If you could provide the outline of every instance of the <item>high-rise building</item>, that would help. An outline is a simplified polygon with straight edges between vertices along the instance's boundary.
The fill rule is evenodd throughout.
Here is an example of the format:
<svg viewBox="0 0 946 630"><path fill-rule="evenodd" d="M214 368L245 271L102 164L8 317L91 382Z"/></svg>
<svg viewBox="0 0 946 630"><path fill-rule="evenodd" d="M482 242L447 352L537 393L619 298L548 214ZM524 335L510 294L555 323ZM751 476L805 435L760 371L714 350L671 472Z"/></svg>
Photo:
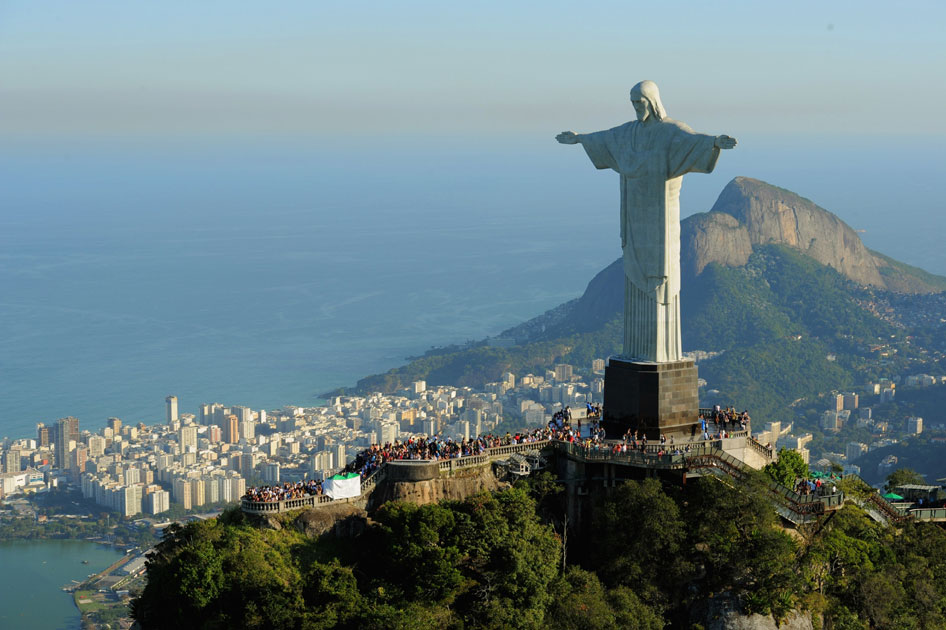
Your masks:
<svg viewBox="0 0 946 630"><path fill-rule="evenodd" d="M234 445L239 442L240 435L239 432L239 422L237 416L231 414L227 416L226 422L223 427L223 441Z"/></svg>
<svg viewBox="0 0 946 630"><path fill-rule="evenodd" d="M200 405L199 404L198 417L199 424L203 425L207 425L212 424L213 418L213 407L209 404L204 403Z"/></svg>
<svg viewBox="0 0 946 630"><path fill-rule="evenodd" d="M167 511L169 508L170 497L168 492L164 490L154 490L146 494L143 502L144 512L154 515Z"/></svg>
<svg viewBox="0 0 946 630"><path fill-rule="evenodd" d="M266 462L260 465L262 480L269 484L278 484L280 481L280 464L277 462Z"/></svg>
<svg viewBox="0 0 946 630"><path fill-rule="evenodd" d="M210 425L207 429L206 434L209 442L213 444L220 442L222 439L222 431L220 427L216 425Z"/></svg>
<svg viewBox="0 0 946 630"><path fill-rule="evenodd" d="M379 429L379 442L382 444L393 443L399 437L399 425L395 422L381 422Z"/></svg>
<svg viewBox="0 0 946 630"><path fill-rule="evenodd" d="M170 395L166 397L166 420L168 424L172 424L178 420L178 401L176 396Z"/></svg>
<svg viewBox="0 0 946 630"><path fill-rule="evenodd" d="M254 452L244 452L240 459L240 471L245 476L249 476L253 475L258 461L258 455Z"/></svg>
<svg viewBox="0 0 946 630"><path fill-rule="evenodd" d="M5 451L4 451L2 459L2 472L7 473L13 473L20 472L21 453L19 449L10 449Z"/></svg>
<svg viewBox="0 0 946 630"><path fill-rule="evenodd" d="M191 498L191 486L188 479L182 478L178 478L173 481L172 490L172 497L174 501L181 504L184 509L191 509L192 505Z"/></svg>
<svg viewBox="0 0 946 630"><path fill-rule="evenodd" d="M919 417L907 417L907 433L917 435L923 433L923 418Z"/></svg>
<svg viewBox="0 0 946 630"><path fill-rule="evenodd" d="M205 498L205 502L208 504L214 504L221 501L220 494L220 488L217 480L206 475L202 480L204 484Z"/></svg>
<svg viewBox="0 0 946 630"><path fill-rule="evenodd" d="M246 482L244 478L237 475L235 476L229 476L231 501L238 501L246 492Z"/></svg>
<svg viewBox="0 0 946 630"><path fill-rule="evenodd" d="M201 506L205 504L206 500L205 484L202 478L193 478L189 480L191 488L191 498L192 506L195 507Z"/></svg>
<svg viewBox="0 0 946 630"><path fill-rule="evenodd" d="M110 417L107 421L107 427L111 429L113 435L119 435L121 432L122 422L119 418L115 417Z"/></svg>
<svg viewBox="0 0 946 630"><path fill-rule="evenodd" d="M252 420L239 421L239 437L249 442L255 438L255 422Z"/></svg>
<svg viewBox="0 0 946 630"><path fill-rule="evenodd" d="M89 450L87 446L79 444L69 452L69 468L72 476L75 480L79 479L81 475L85 470L88 459Z"/></svg>
<svg viewBox="0 0 946 630"><path fill-rule="evenodd" d="M118 505L115 506L120 514L127 517L140 513L142 509L143 486L139 484L126 486L118 488Z"/></svg>
<svg viewBox="0 0 946 630"><path fill-rule="evenodd" d="M70 462L69 452L79 443L79 420L72 416L57 420L55 442L55 452L56 466L63 470L69 468Z"/></svg>
<svg viewBox="0 0 946 630"><path fill-rule="evenodd" d="M568 364L555 364L555 379L561 382L566 382L571 381L573 374L573 367Z"/></svg>
<svg viewBox="0 0 946 630"><path fill-rule="evenodd" d="M48 427L43 423L37 423L37 443L39 448L44 448L55 442L54 434L55 432L55 427Z"/></svg>
<svg viewBox="0 0 946 630"><path fill-rule="evenodd" d="M219 477L216 481L218 488L217 493L219 497L218 501L228 502L235 501L237 497L231 496L231 489L230 478L226 477Z"/></svg>
<svg viewBox="0 0 946 630"><path fill-rule="evenodd" d="M89 454L90 459L102 456L104 453L106 445L106 438L98 435L91 435L88 440Z"/></svg>
<svg viewBox="0 0 946 630"><path fill-rule="evenodd" d="M190 425L188 426L183 426L179 431L179 441L182 451L186 451L190 447L196 450L197 446L197 427Z"/></svg>
<svg viewBox="0 0 946 630"><path fill-rule="evenodd" d="M231 408L231 413L236 416L241 423L244 422L252 421L253 417L252 409L242 406L235 406Z"/></svg>
<svg viewBox="0 0 946 630"><path fill-rule="evenodd" d="M846 447L845 455L848 462L852 462L868 451L868 447L866 444L855 442L849 442Z"/></svg>

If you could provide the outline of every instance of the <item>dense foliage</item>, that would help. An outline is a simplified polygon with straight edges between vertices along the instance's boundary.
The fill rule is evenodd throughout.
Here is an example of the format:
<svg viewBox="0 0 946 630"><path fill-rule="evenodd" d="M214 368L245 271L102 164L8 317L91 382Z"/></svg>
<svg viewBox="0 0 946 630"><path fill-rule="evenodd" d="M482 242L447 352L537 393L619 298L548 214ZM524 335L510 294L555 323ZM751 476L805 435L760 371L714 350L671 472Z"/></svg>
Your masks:
<svg viewBox="0 0 946 630"><path fill-rule="evenodd" d="M933 524L907 524L901 533L871 521L858 507L850 504L817 528L802 530L798 537L785 534L762 488L766 477L750 478L738 490L711 477L668 488L656 480L628 482L589 502L585 530L569 528L554 479L546 474L500 492L426 506L395 502L381 507L363 533L354 538L305 538L287 519L280 530L254 526L238 511L228 511L221 518L169 529L149 561L147 588L133 604L133 615L143 628L425 628L601 628L653 630L704 623L715 602L734 602L745 611L783 616L793 609L808 609L828 628L942 628L946 604L946 534Z"/></svg>
<svg viewBox="0 0 946 630"><path fill-rule="evenodd" d="M788 488L794 488L797 481L801 479L807 479L809 475L809 467L800 453L797 450L781 448L778 452L778 456L777 460L765 466L764 471L772 480Z"/></svg>

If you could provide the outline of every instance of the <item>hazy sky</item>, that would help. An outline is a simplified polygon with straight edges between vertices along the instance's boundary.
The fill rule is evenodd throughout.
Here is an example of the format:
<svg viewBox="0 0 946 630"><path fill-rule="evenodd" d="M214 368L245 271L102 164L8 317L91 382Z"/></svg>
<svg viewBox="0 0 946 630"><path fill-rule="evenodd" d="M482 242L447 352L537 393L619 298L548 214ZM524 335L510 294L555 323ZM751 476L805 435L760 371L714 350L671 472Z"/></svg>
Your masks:
<svg viewBox="0 0 946 630"><path fill-rule="evenodd" d="M946 2L925 2L649 2L443 2L217 1L105 2L90 0L0 0L0 134L8 136L215 134L307 134L315 137L419 133L485 136L547 134L566 127L581 130L614 125L634 115L626 99L629 86L645 77L658 81L669 113L696 128L746 134L869 134L874 136L943 134L946 58Z"/></svg>
<svg viewBox="0 0 946 630"><path fill-rule="evenodd" d="M494 2L161 0L149 2L77 0L0 0L0 400L5 401L0 427L75 414L98 423L107 416L160 419L167 392L181 395L184 407L218 397L255 406L297 401L400 362L403 356L436 344L491 335L579 294L592 275L620 255L617 175L595 170L579 148L555 144L556 132L608 129L633 118L628 89L642 79L656 80L669 114L701 132L736 136L740 146L722 156L713 174L686 176L680 214L708 210L727 181L738 175L760 178L808 197L859 230L868 247L945 275L946 182L946 2L741 2ZM318 315L329 302L338 314Z"/></svg>

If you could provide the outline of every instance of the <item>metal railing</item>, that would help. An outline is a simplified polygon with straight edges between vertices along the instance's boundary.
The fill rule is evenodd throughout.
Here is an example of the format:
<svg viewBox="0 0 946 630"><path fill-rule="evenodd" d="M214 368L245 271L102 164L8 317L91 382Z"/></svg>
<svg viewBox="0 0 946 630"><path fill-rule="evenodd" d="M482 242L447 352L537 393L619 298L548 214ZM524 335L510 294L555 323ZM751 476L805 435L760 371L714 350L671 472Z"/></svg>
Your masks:
<svg viewBox="0 0 946 630"><path fill-rule="evenodd" d="M245 499L241 499L241 508L245 513L258 514L278 513L292 510L313 507L329 503L356 501L371 491L387 477L387 466L383 463L370 474L361 480L361 496L344 499L334 499L327 495L311 495L281 501L267 502L258 502ZM439 471L451 474L457 470L486 465L496 458L515 453L543 449L551 444L551 440L539 440L541 441L519 443L487 448L479 454L439 460ZM415 461L428 463L432 460L396 460L401 463Z"/></svg>
<svg viewBox="0 0 946 630"><path fill-rule="evenodd" d="M741 461L723 450L722 439L685 444L690 450L684 453L677 444L673 451L668 451L669 444L649 444L642 448L615 452L613 445L594 445L556 440L542 440L488 448L479 454L441 460L437 464L441 473L452 474L454 471L487 465L495 459L514 453L552 448L565 453L569 457L586 462L599 462L645 468L671 470L708 470L742 482L754 471ZM841 492L830 495L803 495L768 479L765 485L780 514L795 523L807 522L842 504L844 496ZM361 481L361 497L337 500L325 495L315 495L275 502L256 502L243 499L241 505L244 512L259 514L275 513L339 502L349 502L359 500L387 477L387 466L383 464ZM882 509L901 520L905 516L881 499ZM925 510L932 513L937 510Z"/></svg>
<svg viewBox="0 0 946 630"><path fill-rule="evenodd" d="M844 475L841 479L852 479L858 482L867 490L864 501L877 510L881 518L887 521L896 523L904 521L910 517L908 514L897 508L892 505L880 496L877 490L858 475L853 473Z"/></svg>
<svg viewBox="0 0 946 630"><path fill-rule="evenodd" d="M942 521L946 520L946 508L911 508L908 512L915 520L924 521L936 520L937 521Z"/></svg>

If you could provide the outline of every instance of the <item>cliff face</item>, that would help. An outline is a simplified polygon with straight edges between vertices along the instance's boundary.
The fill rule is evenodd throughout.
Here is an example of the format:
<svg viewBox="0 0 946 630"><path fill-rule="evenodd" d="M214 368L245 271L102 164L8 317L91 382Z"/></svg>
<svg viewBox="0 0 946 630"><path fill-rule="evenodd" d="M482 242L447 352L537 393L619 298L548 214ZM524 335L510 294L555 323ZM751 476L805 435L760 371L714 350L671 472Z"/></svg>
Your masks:
<svg viewBox="0 0 946 630"><path fill-rule="evenodd" d="M368 510L371 511L389 501L401 500L420 505L435 503L443 499L454 500L461 500L479 492L498 490L506 485L502 483L494 476L491 466L482 466L465 471L461 475L416 481L399 481L385 480L371 493L368 504Z"/></svg>
<svg viewBox="0 0 946 630"><path fill-rule="evenodd" d="M836 216L794 193L752 178L736 177L725 187L709 214L723 213L736 219L745 229L751 245L780 244L797 249L821 263L830 266L858 284L887 288L873 255L865 246L855 232ZM733 246L742 251L744 242L740 233L723 222L713 233L730 237ZM724 264L732 264L719 258L720 253L702 250L694 252L696 260L715 260ZM698 219L693 229L702 224L705 219ZM724 232L724 227L729 227L729 232Z"/></svg>
<svg viewBox="0 0 946 630"><path fill-rule="evenodd" d="M738 267L746 264L752 252L752 244L748 229L731 215L719 212L694 215L681 222L681 261L684 273L694 276L699 275L710 262L716 262L729 266Z"/></svg>

